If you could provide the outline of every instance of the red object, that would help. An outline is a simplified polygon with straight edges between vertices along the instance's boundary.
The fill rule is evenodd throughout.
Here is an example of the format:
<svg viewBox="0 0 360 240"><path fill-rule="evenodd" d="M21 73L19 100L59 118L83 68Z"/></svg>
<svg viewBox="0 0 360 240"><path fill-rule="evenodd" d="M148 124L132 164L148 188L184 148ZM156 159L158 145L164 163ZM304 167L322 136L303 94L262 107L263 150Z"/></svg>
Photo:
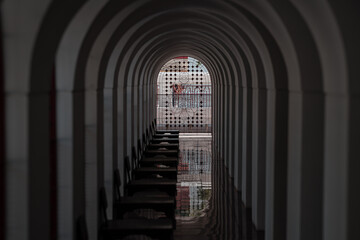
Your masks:
<svg viewBox="0 0 360 240"><path fill-rule="evenodd" d="M190 191L188 186L178 186L177 189L176 203L177 207L175 208L182 210L189 210L190 208Z"/></svg>
<svg viewBox="0 0 360 240"><path fill-rule="evenodd" d="M173 87L174 92L178 94L183 93L181 92L185 89L179 84L174 84Z"/></svg>

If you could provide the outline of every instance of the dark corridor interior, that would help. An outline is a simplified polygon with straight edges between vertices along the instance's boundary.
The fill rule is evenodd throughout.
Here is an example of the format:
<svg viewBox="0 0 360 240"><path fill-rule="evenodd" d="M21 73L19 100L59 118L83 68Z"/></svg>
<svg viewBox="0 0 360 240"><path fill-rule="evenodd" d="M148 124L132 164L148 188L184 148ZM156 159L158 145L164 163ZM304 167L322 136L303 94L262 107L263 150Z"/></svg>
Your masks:
<svg viewBox="0 0 360 240"><path fill-rule="evenodd" d="M360 43L360 1L328 0L271 0L85 0L69 1L47 0L0 0L0 240L116 240L141 232L149 238L160 239L274 240L360 240L359 222L360 210ZM153 211L136 212L140 208L162 212L161 218ZM147 220L141 214L151 216Z"/></svg>

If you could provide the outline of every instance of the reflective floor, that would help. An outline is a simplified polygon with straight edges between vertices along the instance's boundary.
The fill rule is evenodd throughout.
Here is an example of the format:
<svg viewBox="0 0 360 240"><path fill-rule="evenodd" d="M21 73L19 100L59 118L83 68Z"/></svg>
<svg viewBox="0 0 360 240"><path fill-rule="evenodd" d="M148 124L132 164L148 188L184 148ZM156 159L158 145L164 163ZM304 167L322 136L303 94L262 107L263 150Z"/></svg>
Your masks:
<svg viewBox="0 0 360 240"><path fill-rule="evenodd" d="M211 136L203 136L181 136L180 141L180 145L181 157L179 166L177 202L177 228L174 235L175 240L179 240L183 239L190 240L248 240L261 240L265 238L263 232L258 232L254 230L250 216L250 210L243 207L240 194L235 190L231 180L226 173L224 165L220 159L213 153L213 149Z"/></svg>
<svg viewBox="0 0 360 240"><path fill-rule="evenodd" d="M232 180L226 173L227 172L222 161L215 153L211 135L201 134L195 135L181 135L180 140L180 157L178 169L177 200L176 216L177 222L177 228L174 233L174 240L264 240L264 233L255 231L251 219L250 209L245 209L241 201L241 196L239 192L235 190ZM164 217L163 213L142 209L133 213L130 218L140 216L148 218L157 218ZM125 240L150 240L151 238L144 236L129 236Z"/></svg>
<svg viewBox="0 0 360 240"><path fill-rule="evenodd" d="M212 157L211 150L211 136L209 135L206 137L190 137L182 136L180 140L180 159L178 169L178 174L177 197L176 196L177 204L176 215L178 223L191 223L199 218L204 216L206 211L209 207L209 202L211 194L211 161Z"/></svg>

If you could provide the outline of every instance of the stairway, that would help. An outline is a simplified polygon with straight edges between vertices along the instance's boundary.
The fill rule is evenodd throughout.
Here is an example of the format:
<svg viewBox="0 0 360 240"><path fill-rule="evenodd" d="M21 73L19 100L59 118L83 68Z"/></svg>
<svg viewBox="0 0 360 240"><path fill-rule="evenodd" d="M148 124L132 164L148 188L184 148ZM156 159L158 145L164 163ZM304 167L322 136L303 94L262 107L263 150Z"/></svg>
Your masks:
<svg viewBox="0 0 360 240"><path fill-rule="evenodd" d="M114 219L108 219L106 213L107 205L106 192L103 187L100 191L100 207L102 215L102 223L100 232L102 239L158 239L169 240L173 239L173 233L176 228L175 210L176 206L177 180L177 172L179 149L179 131L157 131L156 126L152 124L147 138L143 139L143 144L138 140L138 146L132 148L132 156L125 157L124 165L125 173L125 181L124 183L125 193L122 197L120 193L121 181L120 170L116 169L114 175L116 197L114 205Z"/></svg>

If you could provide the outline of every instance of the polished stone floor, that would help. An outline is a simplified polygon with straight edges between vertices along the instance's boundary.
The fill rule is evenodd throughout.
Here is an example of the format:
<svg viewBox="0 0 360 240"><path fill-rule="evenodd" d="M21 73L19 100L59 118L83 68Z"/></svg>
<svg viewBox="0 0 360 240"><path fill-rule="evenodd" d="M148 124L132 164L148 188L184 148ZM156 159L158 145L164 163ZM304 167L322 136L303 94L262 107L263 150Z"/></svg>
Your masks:
<svg viewBox="0 0 360 240"><path fill-rule="evenodd" d="M182 135L180 138L180 157L178 171L177 202L176 216L177 222L177 229L175 232L175 239L188 239L188 237L196 237L196 239L207 239L204 231L207 218L207 214L210 208L209 203L210 203L212 183L211 175L212 161L211 135L199 136L186 136Z"/></svg>
<svg viewBox="0 0 360 240"><path fill-rule="evenodd" d="M235 190L231 180L226 173L224 165L220 159L214 154L211 136L198 136L181 136L180 143L181 158L179 166L177 203L177 228L174 235L175 240L233 240L264 240L263 232L258 232L254 230L250 217L250 210L243 207L240 194Z"/></svg>
<svg viewBox="0 0 360 240"><path fill-rule="evenodd" d="M180 136L180 157L178 169L179 171L177 189L177 206L176 210L177 228L174 233L174 240L263 240L264 236L263 232L258 232L254 230L250 215L250 209L245 209L242 204L240 193L236 191L231 180L227 174L223 162L214 153L211 135L203 134L186 134ZM163 214L143 209L135 214L150 218L155 218L164 217ZM150 240L150 238L145 236L129 236L125 240Z"/></svg>

